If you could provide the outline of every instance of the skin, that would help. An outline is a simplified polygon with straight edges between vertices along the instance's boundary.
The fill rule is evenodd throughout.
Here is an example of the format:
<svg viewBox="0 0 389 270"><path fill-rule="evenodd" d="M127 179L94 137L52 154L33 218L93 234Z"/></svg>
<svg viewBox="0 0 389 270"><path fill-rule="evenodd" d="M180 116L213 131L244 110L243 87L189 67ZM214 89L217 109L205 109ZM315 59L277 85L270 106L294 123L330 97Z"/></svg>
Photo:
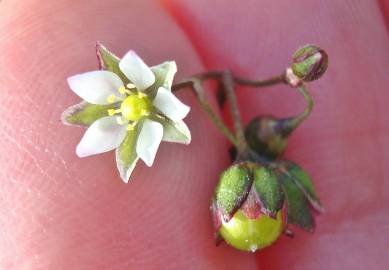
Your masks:
<svg viewBox="0 0 389 270"><path fill-rule="evenodd" d="M388 264L388 219L389 187L386 166L389 162L389 121L388 114L389 92L384 88L389 82L388 32L383 18L389 15L388 2L362 1L324 1L296 0L292 2L263 0L232 1L227 5L222 0L168 1L54 1L48 5L44 0L0 1L0 105L0 206L0 269L257 269L385 269ZM317 220L318 226L314 236L297 230L294 241L283 236L278 243L254 255L236 251L226 246L214 247L209 207L209 201L219 174L229 163L227 154L228 143L210 123L190 93L180 93L179 97L192 108L187 121L191 129L193 140L190 146L162 143L153 167L149 168L139 163L129 184L123 184L116 173L113 153L82 159L76 157L75 148L84 130L63 126L59 121L59 115L66 107L80 101L66 86L66 77L97 68L93 47L97 39L120 56L130 48L134 49L151 65L175 58L179 67L178 79L206 69L230 68L238 74L253 78L277 74L287 66L291 55L298 46L311 42L325 48L330 56L330 69L321 80L309 85L316 104L312 115L290 139L286 157L297 161L311 174L326 210ZM238 89L238 96L244 122L259 114L274 113L278 116L291 115L303 107L301 99L292 89L280 86L267 90Z"/></svg>

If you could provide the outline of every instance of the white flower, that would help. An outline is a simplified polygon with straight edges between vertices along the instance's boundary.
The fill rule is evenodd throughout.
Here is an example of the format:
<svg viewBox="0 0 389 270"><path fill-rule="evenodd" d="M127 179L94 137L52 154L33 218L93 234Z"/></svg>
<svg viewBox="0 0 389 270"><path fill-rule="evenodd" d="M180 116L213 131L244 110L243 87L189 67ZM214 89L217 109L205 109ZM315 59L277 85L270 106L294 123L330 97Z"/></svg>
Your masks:
<svg viewBox="0 0 389 270"><path fill-rule="evenodd" d="M170 88L177 69L175 62L166 62L160 65L149 68L134 51L130 51L120 60L98 43L97 49L100 63L105 70L91 71L68 78L68 84L73 91L86 102L70 107L62 116L66 123L90 126L89 127L75 150L79 157L84 157L105 152L116 149L116 159L121 178L127 183L130 175L140 157L148 166L152 166L158 148L162 140L187 144L190 142L190 133L183 120L191 109L173 95Z"/></svg>

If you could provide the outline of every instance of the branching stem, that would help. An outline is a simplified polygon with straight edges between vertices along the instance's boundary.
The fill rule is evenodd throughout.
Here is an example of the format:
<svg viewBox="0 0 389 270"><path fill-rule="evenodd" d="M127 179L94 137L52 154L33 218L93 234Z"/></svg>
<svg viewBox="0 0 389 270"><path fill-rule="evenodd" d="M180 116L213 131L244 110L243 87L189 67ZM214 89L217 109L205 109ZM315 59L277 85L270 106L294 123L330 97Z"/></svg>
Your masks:
<svg viewBox="0 0 389 270"><path fill-rule="evenodd" d="M208 115L217 128L230 140L233 145L237 148L238 152L244 152L247 148L247 143L245 138L243 126L241 120L236 98L235 89L235 85L240 85L252 87L263 87L272 86L278 84L287 84L285 72L277 76L263 80L255 80L243 79L234 75L228 70L224 71L210 71L197 74L172 86L172 91L178 91L187 88L191 88L195 94L200 105ZM205 92L203 86L204 81L211 80L209 79L218 81L230 105L231 116L232 116L235 133L232 132L225 124L219 115L212 109L205 96ZM309 115L313 107L313 100L303 84L297 87L298 91L302 94L307 103L305 110L302 113L291 119L291 126L296 127L302 123Z"/></svg>

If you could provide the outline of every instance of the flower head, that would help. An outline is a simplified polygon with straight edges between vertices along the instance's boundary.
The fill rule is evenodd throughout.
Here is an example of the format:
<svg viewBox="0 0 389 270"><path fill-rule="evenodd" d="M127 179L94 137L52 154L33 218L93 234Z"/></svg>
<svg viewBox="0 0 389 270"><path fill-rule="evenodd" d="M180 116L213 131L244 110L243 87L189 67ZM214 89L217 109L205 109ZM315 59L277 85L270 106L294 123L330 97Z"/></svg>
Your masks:
<svg viewBox="0 0 389 270"><path fill-rule="evenodd" d="M172 142L188 144L191 139L189 130L183 120L191 109L173 95L170 88L177 69L175 62L171 61L149 68L140 57L133 51L129 51L121 60L107 50L102 44L97 44L97 53L100 66L100 70L83 73L68 78L68 83L72 91L82 98L83 102L67 109L62 116L63 121L68 124L87 126L88 128L76 149L78 157L84 157L105 152L116 149L116 159L121 178L127 182L139 158L143 160L148 166L152 166L158 148L162 140Z"/></svg>

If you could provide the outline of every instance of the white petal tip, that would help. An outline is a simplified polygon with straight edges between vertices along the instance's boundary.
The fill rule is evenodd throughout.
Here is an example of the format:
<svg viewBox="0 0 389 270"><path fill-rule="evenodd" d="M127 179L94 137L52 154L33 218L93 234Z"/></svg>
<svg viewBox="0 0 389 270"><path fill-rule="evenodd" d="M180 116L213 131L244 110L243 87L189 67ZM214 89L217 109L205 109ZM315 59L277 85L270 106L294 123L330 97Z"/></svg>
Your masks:
<svg viewBox="0 0 389 270"><path fill-rule="evenodd" d="M129 180L129 177L127 178L123 176L121 176L122 181L126 184L128 184Z"/></svg>
<svg viewBox="0 0 389 270"><path fill-rule="evenodd" d="M86 157L89 156L81 147L77 146L76 149L76 155L80 158Z"/></svg>
<svg viewBox="0 0 389 270"><path fill-rule="evenodd" d="M154 162L154 159L150 160L144 160L145 164L149 167L153 167L152 166Z"/></svg>
<svg viewBox="0 0 389 270"><path fill-rule="evenodd" d="M103 70L96 71L92 71L79 74L72 76L66 79L71 90L81 98L89 103L96 104L105 105L109 104L107 97L111 95L116 93L117 91L123 84L120 78L116 74L109 71Z"/></svg>
<svg viewBox="0 0 389 270"><path fill-rule="evenodd" d="M184 106L182 108L181 119L178 120L180 120L184 119L189 113L190 111L190 107L184 104L183 104Z"/></svg>
<svg viewBox="0 0 389 270"><path fill-rule="evenodd" d="M158 90L157 94L153 102L153 105L157 108L166 116L170 119L175 122L177 122L185 118L188 114L190 110L190 107L181 102L175 95L168 90L162 87L161 86Z"/></svg>
<svg viewBox="0 0 389 270"><path fill-rule="evenodd" d="M67 82L70 88L72 88L73 83L76 78L78 75L74 75L72 76L67 78Z"/></svg>
<svg viewBox="0 0 389 270"><path fill-rule="evenodd" d="M142 128L138 138L136 149L138 155L144 162L148 167L152 166L159 146L163 136L163 127L160 123L149 120L145 120Z"/></svg>
<svg viewBox="0 0 389 270"><path fill-rule="evenodd" d="M154 74L151 70L137 54L135 51L131 50L126 53L119 63L119 68L126 76L130 81L136 85L137 89L141 91L151 86L155 82L155 78Z"/></svg>
<svg viewBox="0 0 389 270"><path fill-rule="evenodd" d="M183 143L185 145L189 145L191 142L191 138L192 137L188 138L188 140Z"/></svg>

